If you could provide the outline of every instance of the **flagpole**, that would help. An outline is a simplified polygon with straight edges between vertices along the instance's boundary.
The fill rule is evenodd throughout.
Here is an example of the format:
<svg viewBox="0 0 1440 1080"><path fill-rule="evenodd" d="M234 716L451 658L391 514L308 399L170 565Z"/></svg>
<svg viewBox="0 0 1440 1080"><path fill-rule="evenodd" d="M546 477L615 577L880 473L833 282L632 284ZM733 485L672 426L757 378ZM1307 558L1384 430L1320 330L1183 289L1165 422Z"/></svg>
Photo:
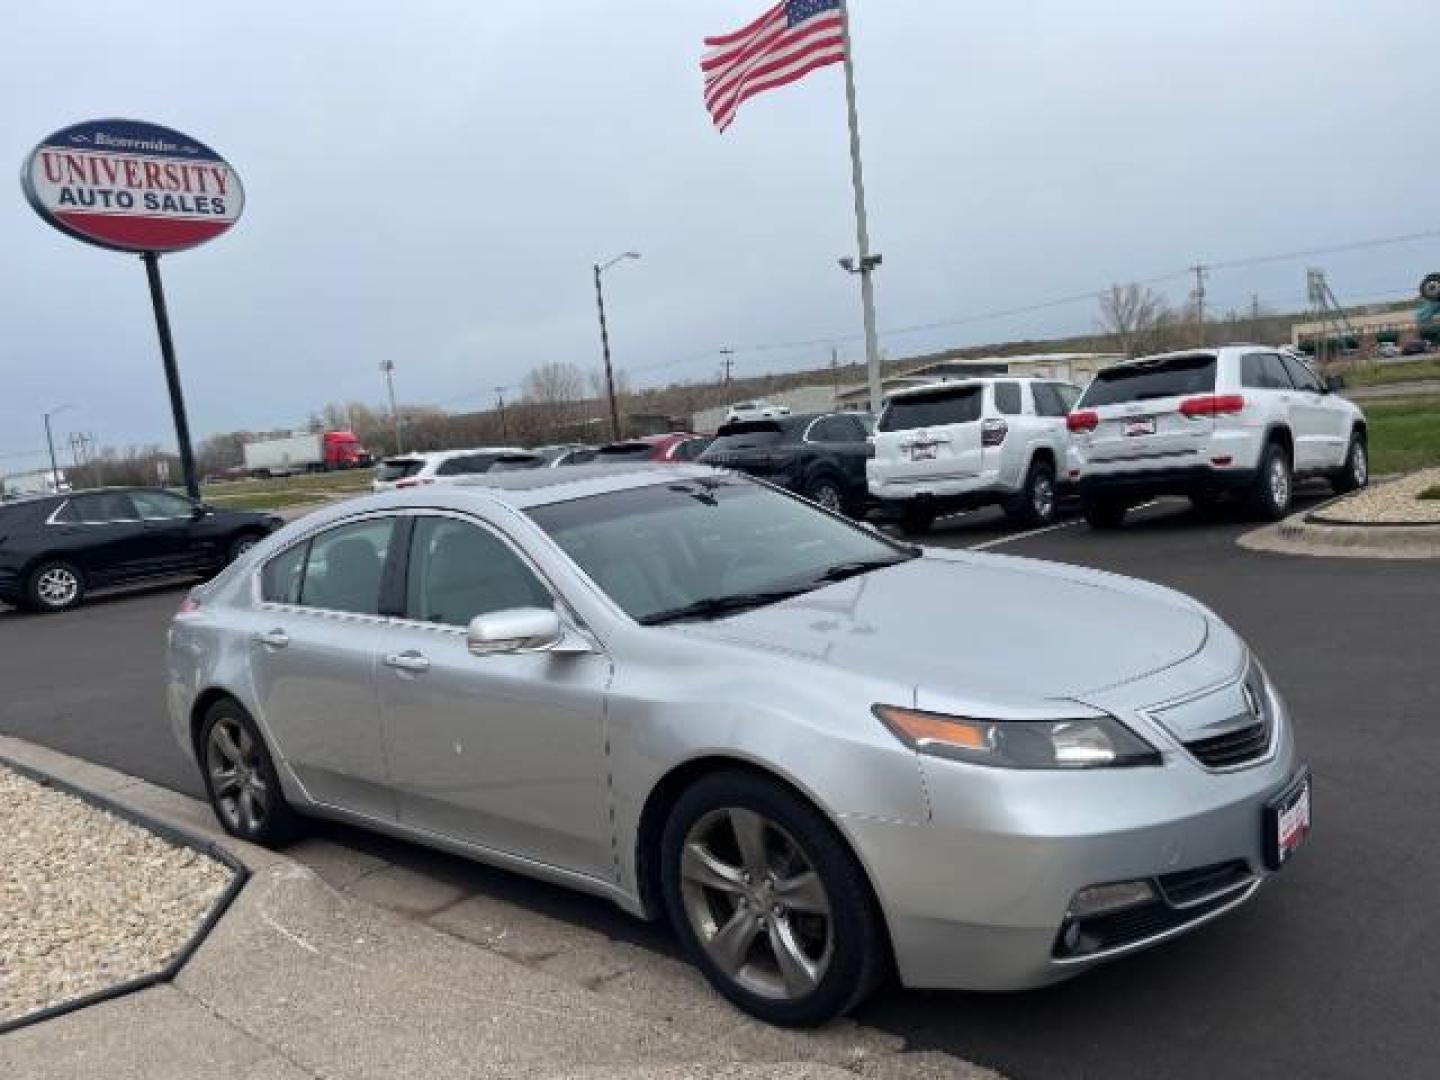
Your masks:
<svg viewBox="0 0 1440 1080"><path fill-rule="evenodd" d="M867 215L861 154L848 0L840 0L843 33L845 81L857 236L858 264L845 266L860 276L870 408L872 412L878 413L882 404L881 372L874 300L873 271L880 263L881 257L870 253Z"/></svg>

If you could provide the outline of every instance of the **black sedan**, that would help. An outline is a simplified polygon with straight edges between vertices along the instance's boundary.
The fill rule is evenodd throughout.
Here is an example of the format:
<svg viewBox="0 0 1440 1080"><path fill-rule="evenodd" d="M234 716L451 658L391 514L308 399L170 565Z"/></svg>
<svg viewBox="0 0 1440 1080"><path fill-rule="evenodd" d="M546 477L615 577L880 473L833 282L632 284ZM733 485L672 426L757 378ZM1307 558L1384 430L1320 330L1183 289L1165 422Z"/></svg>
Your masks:
<svg viewBox="0 0 1440 1080"><path fill-rule="evenodd" d="M178 575L214 573L284 522L272 514L215 509L159 488L112 488L33 498L0 505L0 602L34 611L53 612L75 607L92 590Z"/></svg>

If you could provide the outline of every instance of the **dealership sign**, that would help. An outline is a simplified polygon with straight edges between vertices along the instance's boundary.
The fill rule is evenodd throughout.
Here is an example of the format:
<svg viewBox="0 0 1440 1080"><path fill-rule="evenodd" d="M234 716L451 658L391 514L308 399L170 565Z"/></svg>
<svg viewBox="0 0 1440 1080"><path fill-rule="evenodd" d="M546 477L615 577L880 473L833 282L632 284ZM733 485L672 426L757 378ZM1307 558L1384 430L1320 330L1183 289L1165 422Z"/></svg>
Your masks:
<svg viewBox="0 0 1440 1080"><path fill-rule="evenodd" d="M238 220L244 205L243 189L234 168L203 143L171 129L145 122L113 119L82 122L54 133L34 149L26 160L21 177L25 193L37 213L54 227L82 241L121 251L162 254L190 248L226 232Z"/></svg>

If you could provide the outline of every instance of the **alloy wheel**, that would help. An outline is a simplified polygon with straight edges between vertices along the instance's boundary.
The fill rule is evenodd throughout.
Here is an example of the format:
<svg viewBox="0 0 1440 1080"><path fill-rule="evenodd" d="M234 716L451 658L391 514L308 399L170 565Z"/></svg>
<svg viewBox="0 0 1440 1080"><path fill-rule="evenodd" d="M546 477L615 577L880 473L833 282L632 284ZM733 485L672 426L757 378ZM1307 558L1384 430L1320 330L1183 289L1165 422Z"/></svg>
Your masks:
<svg viewBox="0 0 1440 1080"><path fill-rule="evenodd" d="M215 805L230 830L245 834L256 834L262 829L269 815L270 792L262 771L260 748L246 726L235 716L222 716L211 727L206 746L206 766Z"/></svg>
<svg viewBox="0 0 1440 1080"><path fill-rule="evenodd" d="M824 509L837 513L841 507L841 500L839 492L833 485L826 483L818 486L813 493L813 500Z"/></svg>
<svg viewBox="0 0 1440 1080"><path fill-rule="evenodd" d="M1357 441L1353 449L1351 466L1352 480L1356 488L1365 487L1368 481L1368 453L1364 443Z"/></svg>
<svg viewBox="0 0 1440 1080"><path fill-rule="evenodd" d="M1275 507L1282 509L1289 505L1291 480L1289 474L1288 464L1284 457L1277 453L1272 458L1269 470L1269 482L1272 501Z"/></svg>
<svg viewBox="0 0 1440 1080"><path fill-rule="evenodd" d="M834 952L834 929L830 899L821 877L800 845L777 824L753 810L731 807L711 811L694 822L685 839L680 862L681 897L689 925L710 960L728 977L748 991L771 1000L794 1001L812 994L827 974Z"/></svg>
<svg viewBox="0 0 1440 1080"><path fill-rule="evenodd" d="M65 607L73 603L77 596L80 588L79 580L74 572L65 567L57 566L45 570L40 576L36 585L36 595L47 607L58 608Z"/></svg>
<svg viewBox="0 0 1440 1080"><path fill-rule="evenodd" d="M1043 473L1035 478L1032 490L1032 506L1036 519L1043 522L1048 520L1053 513L1055 496L1053 482L1048 474Z"/></svg>

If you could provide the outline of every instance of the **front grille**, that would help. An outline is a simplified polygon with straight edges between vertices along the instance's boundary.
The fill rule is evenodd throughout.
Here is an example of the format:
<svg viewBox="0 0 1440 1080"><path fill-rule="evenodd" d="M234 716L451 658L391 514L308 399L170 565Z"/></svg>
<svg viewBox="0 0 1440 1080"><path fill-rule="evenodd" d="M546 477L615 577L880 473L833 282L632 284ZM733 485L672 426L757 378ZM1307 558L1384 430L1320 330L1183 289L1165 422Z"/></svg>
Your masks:
<svg viewBox="0 0 1440 1080"><path fill-rule="evenodd" d="M1219 735L1186 742L1186 749L1208 768L1227 768L1243 764L1263 756L1268 748L1270 739L1270 725L1264 721L1255 721L1240 728Z"/></svg>
<svg viewBox="0 0 1440 1080"><path fill-rule="evenodd" d="M1253 878L1249 866L1244 860L1237 859L1189 870L1160 875L1158 883L1164 896L1173 906L1184 907L1231 891Z"/></svg>

